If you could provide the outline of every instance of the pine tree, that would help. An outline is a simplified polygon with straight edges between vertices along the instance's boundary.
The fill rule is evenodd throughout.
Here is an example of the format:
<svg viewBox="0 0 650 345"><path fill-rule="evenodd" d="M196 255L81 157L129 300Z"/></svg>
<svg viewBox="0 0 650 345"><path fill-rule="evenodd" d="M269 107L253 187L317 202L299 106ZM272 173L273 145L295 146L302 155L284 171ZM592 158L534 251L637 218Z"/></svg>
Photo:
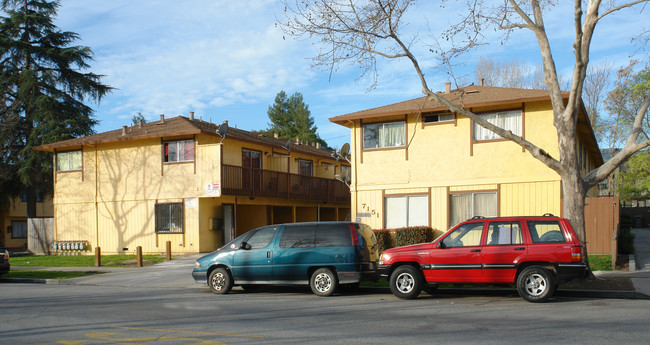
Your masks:
<svg viewBox="0 0 650 345"><path fill-rule="evenodd" d="M72 44L80 38L76 33L60 31L53 23L60 2L43 0L2 0L0 8L7 15L0 17L0 121L0 180L4 181L0 186L0 198L7 200L21 192L28 192L28 217L35 217L35 197L37 191L45 195L52 195L52 159L50 154L33 150L35 146L80 136L92 134L97 121L92 118L92 108L83 103L87 99L97 102L113 88L101 83L101 75L82 72L88 68L93 55L90 48Z"/></svg>
<svg viewBox="0 0 650 345"><path fill-rule="evenodd" d="M276 96L274 104L270 106L267 113L271 122L268 129L261 131L265 134L270 136L277 133L281 139L295 141L297 137L301 143L318 143L323 147L328 147L326 142L317 134L317 128L314 124L314 120L310 112L308 107L304 102L302 93L295 92L289 99L284 91L280 91Z"/></svg>

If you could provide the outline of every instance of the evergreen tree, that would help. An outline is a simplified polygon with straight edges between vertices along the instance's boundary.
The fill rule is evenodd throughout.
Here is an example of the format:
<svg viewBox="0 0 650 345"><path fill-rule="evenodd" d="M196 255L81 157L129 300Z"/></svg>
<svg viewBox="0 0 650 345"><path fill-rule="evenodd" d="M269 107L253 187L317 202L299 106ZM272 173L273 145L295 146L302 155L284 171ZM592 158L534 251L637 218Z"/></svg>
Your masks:
<svg viewBox="0 0 650 345"><path fill-rule="evenodd" d="M317 132L317 128L314 124L314 120L310 113L308 106L304 103L302 94L297 92L288 98L284 91L280 91L276 96L274 104L270 106L267 113L271 122L268 129L261 132L265 134L271 136L277 133L281 139L295 141L298 137L301 143L320 143L321 147L328 148L327 143L318 136Z"/></svg>
<svg viewBox="0 0 650 345"><path fill-rule="evenodd" d="M83 102L87 99L97 102L113 88L101 83L101 75L81 72L89 68L88 62L92 60L92 51L88 47L72 45L80 38L76 33L60 31L53 23L60 2L43 0L2 0L0 8L7 16L0 16L0 120L0 180L5 181L0 186L0 198L6 200L24 191L28 198L28 217L35 217L35 200L37 191L45 195L52 195L52 159L50 154L33 150L35 146L91 134L97 121L92 118L92 109Z"/></svg>

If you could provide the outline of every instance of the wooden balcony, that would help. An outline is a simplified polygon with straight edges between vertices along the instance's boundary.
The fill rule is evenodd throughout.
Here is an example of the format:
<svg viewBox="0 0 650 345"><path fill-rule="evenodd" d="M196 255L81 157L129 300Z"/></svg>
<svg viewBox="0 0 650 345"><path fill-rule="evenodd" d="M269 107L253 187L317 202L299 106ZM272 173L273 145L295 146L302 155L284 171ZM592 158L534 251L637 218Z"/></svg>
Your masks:
<svg viewBox="0 0 650 345"><path fill-rule="evenodd" d="M259 169L244 168L240 166L223 165L221 184L222 195L234 195L256 197L268 197L325 202L350 202L350 189L342 182L335 179L330 179Z"/></svg>

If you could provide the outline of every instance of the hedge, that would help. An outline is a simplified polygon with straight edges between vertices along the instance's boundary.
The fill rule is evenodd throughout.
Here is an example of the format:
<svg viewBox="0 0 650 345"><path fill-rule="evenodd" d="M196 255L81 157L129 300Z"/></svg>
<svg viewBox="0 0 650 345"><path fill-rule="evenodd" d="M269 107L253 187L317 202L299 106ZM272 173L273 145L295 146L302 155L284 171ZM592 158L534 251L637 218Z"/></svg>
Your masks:
<svg viewBox="0 0 650 345"><path fill-rule="evenodd" d="M408 227L393 229L384 229L374 230L378 244L378 248L380 253L385 249L421 243L429 242L433 240L434 228L419 226L417 227Z"/></svg>

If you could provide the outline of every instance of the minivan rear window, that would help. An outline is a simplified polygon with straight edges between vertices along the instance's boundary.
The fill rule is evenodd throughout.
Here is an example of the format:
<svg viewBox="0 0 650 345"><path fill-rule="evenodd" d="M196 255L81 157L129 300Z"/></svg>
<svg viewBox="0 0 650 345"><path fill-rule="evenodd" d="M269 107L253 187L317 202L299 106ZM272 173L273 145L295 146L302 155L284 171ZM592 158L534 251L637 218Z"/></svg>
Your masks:
<svg viewBox="0 0 650 345"><path fill-rule="evenodd" d="M316 247L328 247L347 246L351 245L351 234L350 230L349 225L345 224L319 224L317 229L316 236Z"/></svg>
<svg viewBox="0 0 650 345"><path fill-rule="evenodd" d="M314 225L307 226L301 225L293 225L289 226L286 226L282 234L280 241L279 248L307 248L314 247L315 236L315 232L316 228Z"/></svg>

